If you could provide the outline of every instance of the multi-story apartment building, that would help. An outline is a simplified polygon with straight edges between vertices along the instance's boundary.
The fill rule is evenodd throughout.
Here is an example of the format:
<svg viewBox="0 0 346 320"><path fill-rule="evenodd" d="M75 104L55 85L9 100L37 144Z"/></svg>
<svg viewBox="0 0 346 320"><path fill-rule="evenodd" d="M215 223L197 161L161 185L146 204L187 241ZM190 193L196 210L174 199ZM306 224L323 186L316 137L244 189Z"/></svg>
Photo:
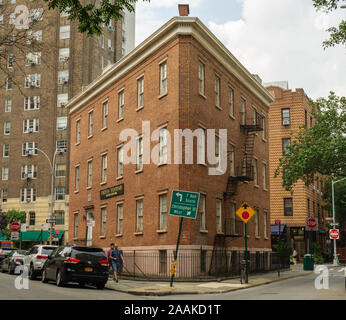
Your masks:
<svg viewBox="0 0 346 320"><path fill-rule="evenodd" d="M256 77L251 74L196 17L175 17L165 24L123 59L113 66L69 102L70 116L70 207L69 230L71 242L108 248L111 242L117 242L125 253L136 253L136 265L145 273L151 268L159 272L166 270L176 246L180 218L168 214L172 189L200 192L198 219L184 219L179 251L189 256L195 255L201 258L194 264L191 259L184 267L207 271L210 265L220 266L215 259L217 250L238 250L244 252L243 224L234 214L245 200L257 211L249 223L249 252L267 253L263 257L268 257L271 250L270 235L267 124L269 105L273 98ZM179 154L173 138L179 129L192 130L198 142L192 146L185 137L181 151L182 162L178 162ZM214 175L210 174L211 167L221 163L225 165L224 170L219 168ZM160 260L160 267L156 270L157 262L146 260L156 253ZM134 142L132 151L128 152L128 143L130 136ZM132 153L132 163L127 164L125 159ZM222 129L226 129L227 139L223 137ZM134 262L133 258L125 258L129 263ZM211 156L216 156L212 166ZM216 137L209 129L215 129ZM144 260L138 260L141 253Z"/></svg>
<svg viewBox="0 0 346 320"><path fill-rule="evenodd" d="M102 73L107 66L119 60L134 47L134 14L126 13L124 19L104 25L102 36L88 37L84 34L79 33L77 22L68 20L68 14L60 14L58 10L48 10L47 5L44 1L3 0L0 9L0 33L3 40L7 34L13 34L15 43L4 43L2 50L8 57L5 67L8 72L0 74L0 83L5 83L0 88L0 122L3 129L0 135L2 176L0 182L2 212L13 209L27 212L28 231L39 231L49 217L49 212L51 189L51 166L54 172L54 215L56 219L55 230L61 231L60 236L65 232L64 238L67 242L69 189L68 183L69 135L68 111L65 107L69 99L75 95ZM17 5L26 5L31 15L28 31L16 28L14 12ZM130 31L128 35L121 20L126 20Z"/></svg>
<svg viewBox="0 0 346 320"><path fill-rule="evenodd" d="M323 247L325 247L326 241L326 228L325 228L329 213L323 207L324 203L322 199L323 180L321 175L317 174L314 184L308 186L300 179L293 188L293 193L286 191L282 185L282 176L274 177L274 174L279 164L279 159L283 157L285 152L285 148L290 145L301 126L310 127L316 122L311 112L312 108L308 98L303 89L289 90L287 81L270 83L264 84L275 99L270 105L269 114L269 173L271 221L276 237L278 234L278 226L274 226L275 220L281 220L282 235L287 241L292 242L301 257L307 252L308 240L310 241L310 247L317 242ZM307 217L313 217L319 220L319 231L307 231L306 226L306 221Z"/></svg>

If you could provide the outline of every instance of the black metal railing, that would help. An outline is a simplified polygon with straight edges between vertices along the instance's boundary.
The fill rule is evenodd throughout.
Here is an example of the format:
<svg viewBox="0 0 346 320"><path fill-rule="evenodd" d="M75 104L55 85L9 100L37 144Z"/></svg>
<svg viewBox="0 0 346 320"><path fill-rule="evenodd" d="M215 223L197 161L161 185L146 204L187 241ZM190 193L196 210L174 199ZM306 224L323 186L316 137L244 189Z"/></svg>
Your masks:
<svg viewBox="0 0 346 320"><path fill-rule="evenodd" d="M240 276L240 263L245 257L244 251L219 250L219 251L202 250L194 252L186 252L182 251L178 253L175 278L181 280L215 279L220 277L231 278ZM125 278L132 278L151 280L169 280L171 276L170 272L174 258L173 253L165 250L161 250L158 252L137 252L139 251L124 252L124 259L125 261L121 276ZM249 273L263 273L280 269L282 270L290 267L289 261L289 256L271 252L251 252L248 254L249 266Z"/></svg>

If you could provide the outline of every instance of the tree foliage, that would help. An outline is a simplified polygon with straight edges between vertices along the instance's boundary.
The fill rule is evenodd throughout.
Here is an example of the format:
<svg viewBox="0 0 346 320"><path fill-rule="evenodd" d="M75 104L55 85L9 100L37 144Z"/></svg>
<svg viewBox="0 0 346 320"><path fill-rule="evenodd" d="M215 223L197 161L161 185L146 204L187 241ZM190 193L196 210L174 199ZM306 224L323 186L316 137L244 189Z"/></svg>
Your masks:
<svg viewBox="0 0 346 320"><path fill-rule="evenodd" d="M48 3L48 8L53 9L58 8L60 12L69 12L69 20L77 20L79 24L78 30L83 33L86 32L88 36L99 35L102 33L102 23L108 24L111 19L118 20L122 18L122 12L125 8L130 12L135 12L134 4L139 0L106 0L94 1L94 3L87 1L84 5L84 2L77 0L43 0ZM142 0L146 2L151 0Z"/></svg>
<svg viewBox="0 0 346 320"><path fill-rule="evenodd" d="M342 20L339 25L340 26L335 27L331 27L327 30L330 34L330 38L322 43L324 49L325 49L329 47L333 47L336 45L346 45L346 21ZM313 0L313 3L314 7L318 10L322 10L326 12L330 12L338 9L339 7L340 0ZM346 8L342 10L346 10Z"/></svg>
<svg viewBox="0 0 346 320"><path fill-rule="evenodd" d="M279 165L275 172L275 177L282 174L283 185L287 190L291 190L296 182L300 179L304 181L306 185L313 183L315 174L319 173L325 176L336 177L346 177L346 97L338 97L331 91L328 99L322 98L318 98L315 102L311 101L313 108L312 112L316 122L311 128L301 127L299 131L284 155L279 161Z"/></svg>
<svg viewBox="0 0 346 320"><path fill-rule="evenodd" d="M6 215L8 223L7 224L3 229L0 229L2 233L6 235L7 238L10 238L10 234L11 232L10 227L9 227L12 222L16 222L25 223L26 221L26 213L22 211L18 211L13 209L2 214Z"/></svg>
<svg viewBox="0 0 346 320"><path fill-rule="evenodd" d="M339 182L334 185L334 202L335 206L336 220L341 223L345 222L346 220L346 179L344 180ZM332 212L332 179L330 178L325 181L325 182L323 190L323 198L326 203L325 208L330 211ZM343 178L341 178L336 178L333 180L339 180Z"/></svg>

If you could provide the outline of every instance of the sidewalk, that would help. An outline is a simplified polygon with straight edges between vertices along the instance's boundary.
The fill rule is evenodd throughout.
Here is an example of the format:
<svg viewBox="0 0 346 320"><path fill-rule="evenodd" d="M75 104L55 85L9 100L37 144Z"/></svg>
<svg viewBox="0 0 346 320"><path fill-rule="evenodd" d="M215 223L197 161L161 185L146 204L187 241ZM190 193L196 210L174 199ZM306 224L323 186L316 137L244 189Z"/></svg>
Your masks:
<svg viewBox="0 0 346 320"><path fill-rule="evenodd" d="M170 283L168 279L166 282L135 280L125 280L119 279L119 283L115 283L111 278L106 284L106 288L117 291L137 295L145 295L160 296L174 294L202 294L223 293L246 288L262 285L274 282L307 275L313 273L313 271L304 271L302 263L295 266L291 265L291 270L281 272L278 278L278 271L263 274L249 275L249 280L248 284L240 284L240 278L220 281L206 282L188 282L174 281L173 287L170 287Z"/></svg>

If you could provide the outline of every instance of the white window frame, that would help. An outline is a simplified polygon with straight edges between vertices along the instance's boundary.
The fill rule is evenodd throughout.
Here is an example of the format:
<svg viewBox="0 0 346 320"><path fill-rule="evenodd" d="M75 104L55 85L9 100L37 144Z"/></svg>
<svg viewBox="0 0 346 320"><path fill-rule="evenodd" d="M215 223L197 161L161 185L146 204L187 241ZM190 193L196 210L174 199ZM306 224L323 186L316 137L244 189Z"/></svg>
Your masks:
<svg viewBox="0 0 346 320"><path fill-rule="evenodd" d="M23 120L23 133L31 133L35 132L35 133L39 131L39 119L37 118L33 119L27 119Z"/></svg>
<svg viewBox="0 0 346 320"><path fill-rule="evenodd" d="M136 139L136 170L139 171L143 170L143 137L141 136Z"/></svg>
<svg viewBox="0 0 346 320"><path fill-rule="evenodd" d="M234 88L231 86L229 86L229 115L232 117L234 117Z"/></svg>
<svg viewBox="0 0 346 320"><path fill-rule="evenodd" d="M122 177L123 175L123 146L121 146L117 148L117 175L118 177Z"/></svg>
<svg viewBox="0 0 346 320"><path fill-rule="evenodd" d="M107 100L102 103L102 129L103 129L107 128L108 124L108 100Z"/></svg>
<svg viewBox="0 0 346 320"><path fill-rule="evenodd" d="M74 215L74 237L77 238L78 236L78 231L79 223L78 225L79 220L79 216L78 212L75 212Z"/></svg>
<svg viewBox="0 0 346 320"><path fill-rule="evenodd" d="M162 230L166 230L167 228L168 209L167 208L167 194L160 194L159 197L159 229Z"/></svg>
<svg viewBox="0 0 346 320"><path fill-rule="evenodd" d="M118 203L117 206L117 228L116 233L118 234L122 234L123 232L123 212L124 208L123 203Z"/></svg>
<svg viewBox="0 0 346 320"><path fill-rule="evenodd" d="M9 168L7 167L2 167L2 180L4 181L8 181L9 175Z"/></svg>
<svg viewBox="0 0 346 320"><path fill-rule="evenodd" d="M3 157L9 157L10 148L10 144L3 144ZM7 155L5 155L6 153L7 150Z"/></svg>
<svg viewBox="0 0 346 320"><path fill-rule="evenodd" d="M68 99L68 93L61 93L57 95L57 107L65 107L66 103L67 105Z"/></svg>
<svg viewBox="0 0 346 320"><path fill-rule="evenodd" d="M87 163L87 188L91 188L92 186L93 170L93 161L91 160L90 159Z"/></svg>
<svg viewBox="0 0 346 320"><path fill-rule="evenodd" d="M10 98L6 98L5 101L5 112L11 112L12 106L12 99Z"/></svg>
<svg viewBox="0 0 346 320"><path fill-rule="evenodd" d="M216 75L215 74L214 86L215 102L215 106L219 108L221 107L221 95L220 91L221 87L221 80L220 76Z"/></svg>
<svg viewBox="0 0 346 320"><path fill-rule="evenodd" d="M141 77L137 79L137 108L142 108L144 105L144 76L141 76Z"/></svg>
<svg viewBox="0 0 346 320"><path fill-rule="evenodd" d="M198 66L198 90L199 94L205 95L205 64L201 61L199 61Z"/></svg>
<svg viewBox="0 0 346 320"><path fill-rule="evenodd" d="M93 127L94 117L93 110L92 110L88 112L88 137L93 135Z"/></svg>
<svg viewBox="0 0 346 320"><path fill-rule="evenodd" d="M159 65L160 75L160 95L166 94L167 92L167 62L165 61Z"/></svg>
<svg viewBox="0 0 346 320"><path fill-rule="evenodd" d="M100 182L104 183L107 182L107 154L103 154L101 158L101 179L102 181Z"/></svg>
<svg viewBox="0 0 346 320"><path fill-rule="evenodd" d="M197 144L198 142L197 149L197 160L198 164L205 164L205 160L206 160L205 156L206 150L205 151L206 139L206 129L201 127L199 127L199 135L197 139Z"/></svg>
<svg viewBox="0 0 346 320"><path fill-rule="evenodd" d="M168 131L166 127L159 129L159 164L167 164L168 158L168 154L167 135Z"/></svg>
<svg viewBox="0 0 346 320"><path fill-rule="evenodd" d="M40 109L40 96L26 96L28 97L24 97L24 110L28 111L32 110L36 110Z"/></svg>
<svg viewBox="0 0 346 320"><path fill-rule="evenodd" d="M5 121L4 124L4 135L10 135L11 129L11 122L9 121Z"/></svg>
<svg viewBox="0 0 346 320"><path fill-rule="evenodd" d="M100 228L101 226L100 231L100 236L105 237L106 235L106 229L107 213L107 207L101 207L101 215Z"/></svg>
<svg viewBox="0 0 346 320"><path fill-rule="evenodd" d="M80 165L76 165L75 168L75 178L74 180L75 184L75 188L74 186L75 191L79 191L80 183Z"/></svg>
<svg viewBox="0 0 346 320"><path fill-rule="evenodd" d="M25 88L36 87L40 87L41 81L41 75L39 74L29 74L25 76Z"/></svg>
<svg viewBox="0 0 346 320"><path fill-rule="evenodd" d="M141 199L136 199L136 232L143 232L143 198Z"/></svg>
<svg viewBox="0 0 346 320"><path fill-rule="evenodd" d="M59 37L61 40L64 39L69 39L70 37L70 25L64 25L66 26L61 26L60 28Z"/></svg>
<svg viewBox="0 0 346 320"><path fill-rule="evenodd" d="M66 190L64 186L58 186L56 187L55 188L55 200L58 201L65 200ZM60 189L60 190L57 189L61 188Z"/></svg>
<svg viewBox="0 0 346 320"><path fill-rule="evenodd" d="M68 125L68 117L66 116L60 116L58 117L57 118L57 130L66 130Z"/></svg>
<svg viewBox="0 0 346 320"><path fill-rule="evenodd" d="M81 119L77 119L79 120L76 120L76 144L79 144L81 141Z"/></svg>
<svg viewBox="0 0 346 320"><path fill-rule="evenodd" d="M28 156L27 151L31 150L32 151L32 155L37 155L38 153L38 149L37 151L38 145L38 143L36 142L24 142L22 145L22 156Z"/></svg>
<svg viewBox="0 0 346 320"><path fill-rule="evenodd" d="M58 84L67 84L69 80L69 70L60 70L62 71L58 71Z"/></svg>
<svg viewBox="0 0 346 320"><path fill-rule="evenodd" d="M123 119L124 117L124 89L118 92L118 119Z"/></svg>

